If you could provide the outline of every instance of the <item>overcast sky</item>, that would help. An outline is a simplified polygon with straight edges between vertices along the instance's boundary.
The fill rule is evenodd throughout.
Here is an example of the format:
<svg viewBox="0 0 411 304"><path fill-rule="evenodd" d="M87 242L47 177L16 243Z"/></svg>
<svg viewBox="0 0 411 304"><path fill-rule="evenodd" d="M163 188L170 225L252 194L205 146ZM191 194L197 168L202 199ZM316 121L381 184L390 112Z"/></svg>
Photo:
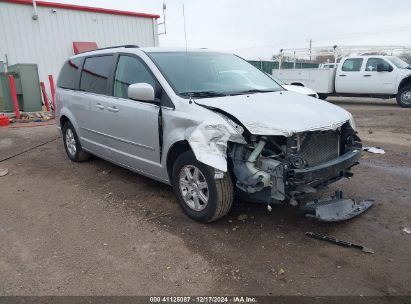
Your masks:
<svg viewBox="0 0 411 304"><path fill-rule="evenodd" d="M346 45L411 45L411 0L352 0L346 1L316 0L182 0L167 0L167 35L160 35L160 46L174 46L181 47L185 46L182 6L184 2L186 21L186 27L188 46L193 48L202 47L225 51L233 52L249 59L269 58L281 48L307 47L311 37L315 46ZM53 0L51 1L157 14L162 15L162 0Z"/></svg>

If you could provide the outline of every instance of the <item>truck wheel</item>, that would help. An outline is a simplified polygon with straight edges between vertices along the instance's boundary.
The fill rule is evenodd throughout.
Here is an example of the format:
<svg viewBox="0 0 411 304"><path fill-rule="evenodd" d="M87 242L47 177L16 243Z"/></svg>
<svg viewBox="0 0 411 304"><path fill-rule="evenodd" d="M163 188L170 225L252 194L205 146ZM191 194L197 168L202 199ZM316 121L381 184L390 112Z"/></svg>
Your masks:
<svg viewBox="0 0 411 304"><path fill-rule="evenodd" d="M411 86L406 86L402 88L401 88L398 93L396 97L397 103L402 107L406 108L410 108L411 106Z"/></svg>
<svg viewBox="0 0 411 304"><path fill-rule="evenodd" d="M224 173L223 179L215 179L215 170L207 165L199 162L191 151L187 151L179 156L174 163L172 174L172 179L173 189L180 205L184 212L192 219L201 222L212 222L222 217L228 213L231 208L233 200L233 188L231 178L229 173Z"/></svg>
<svg viewBox="0 0 411 304"><path fill-rule="evenodd" d="M319 98L319 99L326 100L328 96L327 94L318 94Z"/></svg>
<svg viewBox="0 0 411 304"><path fill-rule="evenodd" d="M83 151L80 142L73 126L68 120L63 126L62 132L63 134L63 140L65 149L67 154L71 161L80 162L87 160L89 157L89 153Z"/></svg>

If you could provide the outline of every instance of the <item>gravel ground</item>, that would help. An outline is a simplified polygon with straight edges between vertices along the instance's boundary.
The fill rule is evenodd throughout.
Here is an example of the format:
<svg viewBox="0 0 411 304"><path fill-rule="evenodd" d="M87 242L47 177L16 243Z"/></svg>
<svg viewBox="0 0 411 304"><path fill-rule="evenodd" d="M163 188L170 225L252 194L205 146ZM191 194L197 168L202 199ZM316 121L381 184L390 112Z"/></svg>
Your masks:
<svg viewBox="0 0 411 304"><path fill-rule="evenodd" d="M354 178L334 184L320 195L330 194L339 188L344 190L345 196L357 199L376 199L376 205L365 214L348 222L327 224L306 218L291 207L275 206L270 214L262 205L237 201L228 216L217 222L205 225L191 221L180 210L171 188L97 158L81 164L69 162L55 126L16 129L0 128L0 160L43 143L45 144L13 158L0 162L0 168L9 168L9 174L0 178L0 295L223 295L411 295L411 234L404 233L403 228L411 229L411 109L401 109L392 101L364 99L339 98L329 100L352 112L365 145L380 146L387 152L383 155L364 153L361 164L354 169ZM307 231L318 232L370 247L375 250L375 254L367 254L358 250L340 247L308 238L303 234Z"/></svg>

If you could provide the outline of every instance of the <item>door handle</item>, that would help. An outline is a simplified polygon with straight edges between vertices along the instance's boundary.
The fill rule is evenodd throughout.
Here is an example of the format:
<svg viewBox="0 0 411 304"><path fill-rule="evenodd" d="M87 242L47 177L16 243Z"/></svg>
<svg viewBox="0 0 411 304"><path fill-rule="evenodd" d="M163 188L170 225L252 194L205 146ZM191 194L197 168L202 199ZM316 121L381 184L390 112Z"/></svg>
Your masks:
<svg viewBox="0 0 411 304"><path fill-rule="evenodd" d="M94 106L97 108L103 110L105 108L102 104L98 103Z"/></svg>
<svg viewBox="0 0 411 304"><path fill-rule="evenodd" d="M365 75L362 76L364 77L369 77L373 76L369 74L365 74Z"/></svg>
<svg viewBox="0 0 411 304"><path fill-rule="evenodd" d="M344 74L340 74L340 75L337 76L343 77L348 76Z"/></svg>
<svg viewBox="0 0 411 304"><path fill-rule="evenodd" d="M119 109L115 107L108 107L107 110L111 112L119 112Z"/></svg>

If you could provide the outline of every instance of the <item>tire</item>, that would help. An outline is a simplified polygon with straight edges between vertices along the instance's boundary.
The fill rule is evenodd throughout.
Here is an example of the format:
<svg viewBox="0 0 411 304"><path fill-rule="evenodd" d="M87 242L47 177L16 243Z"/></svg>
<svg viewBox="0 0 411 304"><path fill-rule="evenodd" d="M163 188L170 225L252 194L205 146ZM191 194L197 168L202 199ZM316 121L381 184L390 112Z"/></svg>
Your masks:
<svg viewBox="0 0 411 304"><path fill-rule="evenodd" d="M327 94L318 94L319 98L319 99L324 100L326 100L328 96Z"/></svg>
<svg viewBox="0 0 411 304"><path fill-rule="evenodd" d="M63 141L64 145L67 155L70 159L71 160L75 162L82 162L88 159L90 155L87 152L83 151L78 137L74 128L72 124L69 121L64 124L62 129L63 137Z"/></svg>
<svg viewBox="0 0 411 304"><path fill-rule="evenodd" d="M406 108L410 108L411 106L411 85L409 85L404 87L399 90L397 96L396 95L397 104L402 107Z"/></svg>
<svg viewBox="0 0 411 304"><path fill-rule="evenodd" d="M214 221L226 215L231 208L233 201L233 188L231 178L228 172L224 173L223 179L215 179L214 175L215 173L214 169L204 164L199 162L191 151L187 151L180 155L173 164L172 179L173 189L181 207L188 217L196 221L205 223ZM191 174L191 182L188 172ZM204 203L204 198L208 199ZM206 184L207 189L203 188Z"/></svg>

